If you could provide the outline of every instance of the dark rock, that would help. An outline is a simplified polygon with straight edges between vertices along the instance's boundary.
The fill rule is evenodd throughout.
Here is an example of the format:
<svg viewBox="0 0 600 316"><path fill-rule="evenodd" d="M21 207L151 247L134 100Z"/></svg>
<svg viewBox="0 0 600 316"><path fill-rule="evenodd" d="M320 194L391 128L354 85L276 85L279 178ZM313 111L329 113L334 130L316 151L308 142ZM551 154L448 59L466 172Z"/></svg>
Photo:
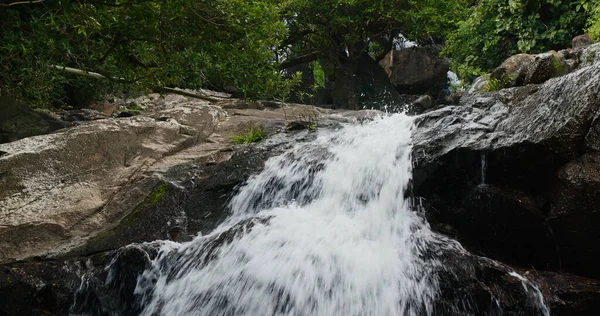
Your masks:
<svg viewBox="0 0 600 316"><path fill-rule="evenodd" d="M396 90L383 69L375 60L366 54L362 54L358 60L345 61L335 69L335 79L332 94L334 103L340 107L354 110L365 109L375 109L380 110L387 108L401 107L403 105L400 94Z"/></svg>
<svg viewBox="0 0 600 316"><path fill-rule="evenodd" d="M400 93L417 95L429 93L433 95L437 95L436 91L430 91L433 87L445 82L447 74L450 64L448 60L438 57L439 49L433 46L426 46L422 47L413 47L391 52L379 63L386 71L392 83Z"/></svg>
<svg viewBox="0 0 600 316"><path fill-rule="evenodd" d="M454 214L447 214L452 217L448 219L460 233L458 237L466 247L476 249L484 255L499 259L503 262L525 266L533 265L542 269L557 269L559 265L558 255L551 231L546 225L542 208L544 203L522 192L505 190L489 185L479 185L463 199L461 207L457 209Z"/></svg>
<svg viewBox="0 0 600 316"><path fill-rule="evenodd" d="M286 126L286 131L290 131L307 130L314 130L316 127L316 123L307 121L290 121Z"/></svg>
<svg viewBox="0 0 600 316"><path fill-rule="evenodd" d="M0 98L0 128L0 143L5 143L15 141L23 138L50 133L62 128L68 127L70 124L63 122L52 116L41 111L37 112L29 108L26 104L4 97Z"/></svg>
<svg viewBox="0 0 600 316"><path fill-rule="evenodd" d="M598 255L592 244L599 244L597 230L591 226L599 220L589 211L596 203L593 191L597 190L594 176L595 168L588 160L582 167L579 161L571 177L564 176L557 182L555 174L559 168L595 146L595 131L588 132L600 108L600 100L597 93L600 80L600 65L596 64L539 84L485 93L473 91L463 96L459 106L450 106L428 112L417 118L414 136L413 158L415 166L413 177L413 193L425 200L428 216L434 228L457 237L473 251L516 264L544 269L562 270L594 277L598 274L592 270L593 263L587 258ZM580 182L584 179L585 185L578 187L571 182L576 173ZM574 212L587 215L588 223L582 223L584 217L577 217ZM569 215L552 215L567 211Z"/></svg>
<svg viewBox="0 0 600 316"><path fill-rule="evenodd" d="M558 170L556 183L553 190L552 199L551 215L549 222L558 245L562 260L562 268L567 271L590 277L600 278L597 262L589 258L600 258L600 212L598 208L600 204L600 153L592 153L583 156L565 165Z"/></svg>
<svg viewBox="0 0 600 316"><path fill-rule="evenodd" d="M529 64L525 71L524 84L537 84L542 83L552 78L564 75L568 73L571 67L567 64L565 59L557 53L553 51L550 52L536 55L534 61Z"/></svg>
<svg viewBox="0 0 600 316"><path fill-rule="evenodd" d="M80 278L77 272L79 268L75 263L56 261L45 261L43 262L31 262L0 266L0 315L14 316L27 315L66 315L73 301L72 293L80 285Z"/></svg>
<svg viewBox="0 0 600 316"><path fill-rule="evenodd" d="M593 121L586 136L585 137L585 145L588 150L596 151L600 151L600 120L598 116L596 116Z"/></svg>
<svg viewBox="0 0 600 316"><path fill-rule="evenodd" d="M594 42L590 36L586 34L582 34L577 36L572 39L572 48L578 48L587 46L593 44Z"/></svg>
<svg viewBox="0 0 600 316"><path fill-rule="evenodd" d="M117 117L130 117L134 116L141 115L142 112L138 110L122 110L124 111L120 111L116 116Z"/></svg>
<svg viewBox="0 0 600 316"><path fill-rule="evenodd" d="M535 274L536 281L540 284L540 288L544 294L545 300L549 306L551 311L551 315L558 316L569 316L573 315L582 316L596 316L600 310L600 281L569 275L542 271Z"/></svg>
<svg viewBox="0 0 600 316"><path fill-rule="evenodd" d="M80 109L68 111L64 111L62 114L62 120L70 122L79 122L96 120L103 119L107 119L109 116L95 110L89 109L83 108L85 109Z"/></svg>
<svg viewBox="0 0 600 316"><path fill-rule="evenodd" d="M507 59L498 67L491 73L490 78L498 80L502 80L506 81L506 87L512 87L518 85L522 85L526 75L525 71L535 60L535 56L528 54L518 54L512 56Z"/></svg>
<svg viewBox="0 0 600 316"><path fill-rule="evenodd" d="M445 263L436 269L437 277L439 281L439 296L434 305L433 314L437 316L454 315L468 316L489 315L509 315L513 316L520 315L546 315L547 308L542 301L542 294L538 289L535 281L531 281L526 278L528 272L522 273L515 272L513 268L486 258L480 257L465 253L457 249L446 249L441 252L440 260Z"/></svg>
<svg viewBox="0 0 600 316"><path fill-rule="evenodd" d="M139 294L135 293L138 278L146 269L150 268L152 264L151 260L157 255L156 249L150 245L132 245L102 256L101 260L106 262L104 266L91 267L88 272L82 276L81 285L74 294L73 303L69 311L71 313L89 315L139 315L143 308L140 304Z"/></svg>

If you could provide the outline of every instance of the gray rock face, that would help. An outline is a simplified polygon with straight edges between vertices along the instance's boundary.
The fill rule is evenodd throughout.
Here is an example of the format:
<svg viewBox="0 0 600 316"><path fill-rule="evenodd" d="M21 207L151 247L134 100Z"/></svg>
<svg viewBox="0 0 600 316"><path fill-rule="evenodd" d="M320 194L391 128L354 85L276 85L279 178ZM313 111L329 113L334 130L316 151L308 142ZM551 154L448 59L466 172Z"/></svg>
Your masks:
<svg viewBox="0 0 600 316"><path fill-rule="evenodd" d="M595 65L564 76L552 79L543 84L512 88L490 93L474 93L463 96L459 106L450 106L427 113L417 118L417 128L415 136L415 160L431 161L453 150L460 148L491 151L521 143L542 144L563 155L572 157L583 148L583 140L600 105L598 90L600 86L600 65Z"/></svg>
<svg viewBox="0 0 600 316"><path fill-rule="evenodd" d="M392 83L400 93L407 94L425 94L436 85L444 82L450 65L448 60L436 56L440 52L430 47L413 47L391 52L379 63L386 71Z"/></svg>
<svg viewBox="0 0 600 316"><path fill-rule="evenodd" d="M34 137L11 143L0 145L0 151L5 152L0 158L0 257L0 262L45 254L70 248L81 243L89 237L110 227L143 200L155 185L157 180L143 174L171 155L206 139L224 116L222 109L199 102L189 102L184 106L180 106L157 113L164 120L159 120L149 117L138 117L93 121L74 128L53 134Z"/></svg>

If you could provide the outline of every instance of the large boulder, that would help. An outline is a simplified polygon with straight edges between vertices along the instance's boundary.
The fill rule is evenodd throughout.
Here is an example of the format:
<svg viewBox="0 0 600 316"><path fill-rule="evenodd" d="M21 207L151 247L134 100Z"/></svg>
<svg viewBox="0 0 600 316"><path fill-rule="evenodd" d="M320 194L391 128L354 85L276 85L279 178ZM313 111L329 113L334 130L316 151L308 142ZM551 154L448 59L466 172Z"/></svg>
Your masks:
<svg viewBox="0 0 600 316"><path fill-rule="evenodd" d="M113 226L136 207L159 183L157 178L148 176L143 173L175 153L205 140L224 117L224 112L219 108L197 101L188 101L183 104L174 104L172 108L156 113L155 117L135 117L111 120L98 120L52 134L27 138L16 142L0 145L0 188L0 262L63 251L80 244L90 237Z"/></svg>
<svg viewBox="0 0 600 316"><path fill-rule="evenodd" d="M566 75L550 79L541 84L510 88L494 92L471 91L462 98L459 106L451 106L431 111L417 118L414 136L414 194L424 198L433 227L441 231L454 235L473 251L514 264L545 269L563 270L591 277L599 277L588 258L596 253L600 228L594 216L595 160L587 156L566 165L586 152L597 147L597 132L593 123L600 112L600 63L594 63ZM587 48L595 51L594 44ZM586 216L590 222L582 223Z"/></svg>
<svg viewBox="0 0 600 316"><path fill-rule="evenodd" d="M429 93L436 95L435 91L430 91L435 87L444 84L450 64L448 60L443 58L438 57L439 49L432 46L406 48L398 51L391 51L385 58L380 61L380 65L384 68L388 76L398 92L405 94L424 94Z"/></svg>

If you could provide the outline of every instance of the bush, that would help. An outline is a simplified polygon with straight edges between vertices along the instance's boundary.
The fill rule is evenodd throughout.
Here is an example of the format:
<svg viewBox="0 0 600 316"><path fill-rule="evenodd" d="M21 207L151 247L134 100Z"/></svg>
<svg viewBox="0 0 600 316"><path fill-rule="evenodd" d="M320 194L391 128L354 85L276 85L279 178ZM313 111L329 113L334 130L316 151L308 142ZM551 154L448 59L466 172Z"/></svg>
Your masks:
<svg viewBox="0 0 600 316"><path fill-rule="evenodd" d="M555 0L481 0L479 4L471 8L471 13L469 18L459 24L459 28L449 36L443 54L451 58L453 62L453 70L463 78L469 81L501 64L503 60L517 53L538 53L554 49L560 49L570 47L572 38L583 32L593 6L586 0L559 1Z"/></svg>

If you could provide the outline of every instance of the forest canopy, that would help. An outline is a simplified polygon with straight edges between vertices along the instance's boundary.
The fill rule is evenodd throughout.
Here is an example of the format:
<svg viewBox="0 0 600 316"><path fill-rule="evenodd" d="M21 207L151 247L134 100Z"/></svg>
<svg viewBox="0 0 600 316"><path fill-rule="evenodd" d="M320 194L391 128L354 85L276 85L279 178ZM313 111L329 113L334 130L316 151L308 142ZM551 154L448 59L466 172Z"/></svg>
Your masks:
<svg viewBox="0 0 600 316"><path fill-rule="evenodd" d="M80 104L107 94L122 95L159 91L162 87L205 88L222 91L232 86L248 99L266 98L284 100L292 87L298 83L299 75L284 70L301 63L313 62L333 80L355 76L353 65L364 63L366 57L378 62L394 46L400 35L420 44L445 44L444 54L452 60L454 69L464 78L470 79L498 65L505 58L518 52L533 53L569 47L571 38L587 30L593 37L600 37L600 15L597 0L334 0L330 1L314 0L169 0L157 1L135 0L95 0L87 1L67 0L9 1L3 0L0 5L0 95L7 95L27 102L36 107L44 107ZM69 67L100 74L109 80L100 80L59 71L60 67ZM338 102L352 102L341 97Z"/></svg>

